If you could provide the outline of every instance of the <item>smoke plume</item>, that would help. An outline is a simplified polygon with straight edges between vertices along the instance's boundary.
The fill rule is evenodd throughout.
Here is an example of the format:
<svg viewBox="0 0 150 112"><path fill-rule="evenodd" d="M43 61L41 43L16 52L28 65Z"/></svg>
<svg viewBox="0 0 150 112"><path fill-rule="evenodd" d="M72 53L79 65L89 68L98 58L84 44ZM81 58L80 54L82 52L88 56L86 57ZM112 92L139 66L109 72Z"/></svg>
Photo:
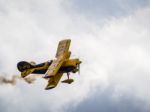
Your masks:
<svg viewBox="0 0 150 112"><path fill-rule="evenodd" d="M36 76L29 76L25 78L20 77L22 76L17 75L13 75L10 77L7 76L9 75L0 75L0 85L8 84L15 85L17 81L18 80L22 80L28 83L29 84L33 83L36 79Z"/></svg>

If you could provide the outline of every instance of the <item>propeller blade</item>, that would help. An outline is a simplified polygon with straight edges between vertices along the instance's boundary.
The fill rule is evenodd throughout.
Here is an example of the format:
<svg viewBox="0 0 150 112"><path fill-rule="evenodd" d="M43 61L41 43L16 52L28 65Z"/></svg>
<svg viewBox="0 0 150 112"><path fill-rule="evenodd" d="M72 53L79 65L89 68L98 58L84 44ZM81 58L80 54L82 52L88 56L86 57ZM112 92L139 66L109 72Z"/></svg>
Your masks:
<svg viewBox="0 0 150 112"><path fill-rule="evenodd" d="M80 64L78 64L78 73L80 76Z"/></svg>

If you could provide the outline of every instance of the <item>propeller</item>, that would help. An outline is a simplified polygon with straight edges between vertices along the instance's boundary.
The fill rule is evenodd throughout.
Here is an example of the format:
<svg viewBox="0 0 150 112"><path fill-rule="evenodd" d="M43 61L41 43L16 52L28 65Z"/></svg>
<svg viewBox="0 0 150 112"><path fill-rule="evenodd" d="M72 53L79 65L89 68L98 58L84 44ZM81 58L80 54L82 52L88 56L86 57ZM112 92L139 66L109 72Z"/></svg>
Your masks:
<svg viewBox="0 0 150 112"><path fill-rule="evenodd" d="M76 69L79 75L80 75L80 64L83 62L79 60L78 61L80 62L77 62L77 69ZM72 55L72 59L73 58L77 56L76 55ZM80 59L80 55L79 58L77 59ZM75 58L75 59L76 59L77 58Z"/></svg>
<svg viewBox="0 0 150 112"><path fill-rule="evenodd" d="M78 68L78 73L80 76L80 64L78 64L77 70Z"/></svg>

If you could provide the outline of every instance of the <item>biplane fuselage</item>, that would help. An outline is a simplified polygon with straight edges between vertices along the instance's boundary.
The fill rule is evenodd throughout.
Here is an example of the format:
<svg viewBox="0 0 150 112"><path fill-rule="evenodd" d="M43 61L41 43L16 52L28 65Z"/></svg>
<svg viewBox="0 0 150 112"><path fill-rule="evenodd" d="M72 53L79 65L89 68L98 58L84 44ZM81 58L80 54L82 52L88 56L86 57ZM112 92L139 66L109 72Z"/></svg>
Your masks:
<svg viewBox="0 0 150 112"><path fill-rule="evenodd" d="M45 89L51 89L57 86L57 85L63 74L63 73L67 73L68 79L67 79L61 82L66 83L68 83L69 84L73 82L73 79L69 79L70 72L75 73L78 71L79 71L79 67L81 62L78 58L76 59L69 59L71 54L71 52L69 50L70 42L72 41L69 39L64 40L60 41L58 46L56 55L56 59L46 62L40 64L36 64L25 62L27 61L22 61L17 64L18 69L21 73L21 75L23 78L29 75L30 74L45 74L44 78L47 79L48 79L48 84Z"/></svg>
<svg viewBox="0 0 150 112"><path fill-rule="evenodd" d="M47 71L50 65L52 64L53 60L50 61L42 63L35 65L37 64L32 64L25 61L23 61L19 62L17 66L19 71L22 72L21 75L23 77L25 77L30 74L26 72L29 71L33 71L30 73L35 74L45 74ZM78 70L78 65L82 62L78 60L80 59L71 59L66 61L65 61L61 67L60 68L58 72L69 73L69 72L76 73Z"/></svg>

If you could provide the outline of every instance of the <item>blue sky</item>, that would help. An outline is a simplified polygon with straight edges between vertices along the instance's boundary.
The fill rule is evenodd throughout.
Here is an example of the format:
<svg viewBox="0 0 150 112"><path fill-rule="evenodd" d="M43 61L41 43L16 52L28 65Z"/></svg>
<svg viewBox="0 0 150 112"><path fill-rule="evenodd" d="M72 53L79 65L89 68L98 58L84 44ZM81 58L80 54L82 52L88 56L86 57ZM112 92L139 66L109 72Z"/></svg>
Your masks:
<svg viewBox="0 0 150 112"><path fill-rule="evenodd" d="M38 78L34 83L30 85L20 80L18 82L15 86L9 85L0 85L0 111L7 112L67 112L83 112L87 111L100 112L121 112L119 111L128 112L150 112L150 96L149 98L150 91L148 85L150 85L150 69L149 71L150 63L150 32L150 0L100 0L42 0L44 1L36 0L0 0L0 45L1 43L0 52L0 74L3 75L4 73L8 76L19 73L16 68L17 62L22 60L31 61L38 63L49 60L54 58L57 46L59 40L67 38L72 39L71 49L72 53L72 58L79 57L83 62L81 66L81 75L76 74L71 76L76 81L71 85L59 84L57 88L46 92L44 89L47 83L45 79ZM64 74L63 79L67 78Z"/></svg>
<svg viewBox="0 0 150 112"><path fill-rule="evenodd" d="M80 15L78 14L85 16L89 19L91 19L97 21L102 20L100 19L105 19L113 17L117 17L116 18L123 16L125 16L135 13L133 12L143 7L149 7L150 3L149 0L93 0L72 0L68 2L70 3L65 3L70 5L66 5L65 8L70 8L65 11L67 11L71 13L76 13L74 14Z"/></svg>

